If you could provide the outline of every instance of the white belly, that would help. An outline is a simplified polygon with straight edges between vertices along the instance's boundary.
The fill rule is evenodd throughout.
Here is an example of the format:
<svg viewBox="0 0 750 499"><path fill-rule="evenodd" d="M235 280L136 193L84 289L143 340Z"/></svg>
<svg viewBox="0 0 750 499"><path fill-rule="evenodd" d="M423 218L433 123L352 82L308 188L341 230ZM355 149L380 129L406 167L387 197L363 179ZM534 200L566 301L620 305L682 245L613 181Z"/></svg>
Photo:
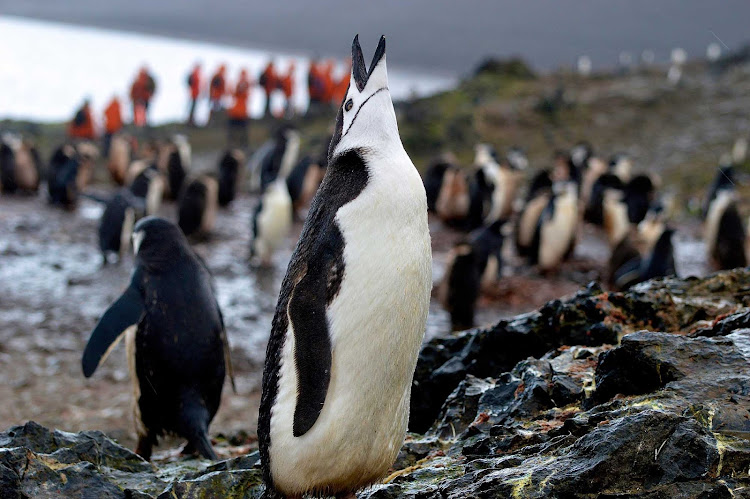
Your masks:
<svg viewBox="0 0 750 499"><path fill-rule="evenodd" d="M399 451L407 428L411 385L417 357L424 333L432 282L431 271L431 253L424 192L417 173L405 175L401 170L398 182L383 173L373 176L360 196L340 209L336 218L345 240L345 274L339 293L328 308L329 332L333 348L331 378L324 406L316 423L304 436L292 437L292 424L296 398L297 383L293 357L294 339L290 326L282 354L278 395L272 411L270 457L274 485L286 493L300 493L314 488L327 487L329 492L349 490L371 483L385 474Z"/></svg>

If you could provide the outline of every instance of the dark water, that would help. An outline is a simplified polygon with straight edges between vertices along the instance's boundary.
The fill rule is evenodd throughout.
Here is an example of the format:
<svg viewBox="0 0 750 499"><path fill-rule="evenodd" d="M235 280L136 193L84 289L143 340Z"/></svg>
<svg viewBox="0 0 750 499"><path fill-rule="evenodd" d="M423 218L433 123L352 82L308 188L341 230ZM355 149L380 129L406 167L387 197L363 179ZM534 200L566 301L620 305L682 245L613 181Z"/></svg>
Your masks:
<svg viewBox="0 0 750 499"><path fill-rule="evenodd" d="M646 49L654 50L658 61L666 61L672 48L679 46L685 48L691 57L703 57L708 43L719 42L733 49L749 41L750 2L743 0L708 2L704 0L632 0L621 2L604 2L600 0L529 0L522 2L490 0L386 0L370 1L316 0L254 1L214 0L131 0L127 2L102 2L98 0L0 0L0 13L199 40L342 57L347 55L353 34L359 33L367 52L373 50L380 33L386 33L389 42L388 57L392 64L458 74L465 73L485 55L521 55L536 67L545 69L571 65L581 53L590 55L595 67L614 66L621 51L630 51L636 56Z"/></svg>

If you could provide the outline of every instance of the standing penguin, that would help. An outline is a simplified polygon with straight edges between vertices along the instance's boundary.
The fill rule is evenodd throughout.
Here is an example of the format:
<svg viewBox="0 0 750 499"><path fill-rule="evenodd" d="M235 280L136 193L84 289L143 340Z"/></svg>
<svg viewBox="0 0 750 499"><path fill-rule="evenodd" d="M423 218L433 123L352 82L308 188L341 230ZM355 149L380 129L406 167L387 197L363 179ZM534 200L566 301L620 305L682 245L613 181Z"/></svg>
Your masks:
<svg viewBox="0 0 750 499"><path fill-rule="evenodd" d="M553 194L540 216L533 239L529 255L529 264L538 265L541 272L548 272L557 268L561 263L572 255L577 237L578 211L577 184L573 182L563 182L553 185Z"/></svg>
<svg viewBox="0 0 750 499"><path fill-rule="evenodd" d="M219 206L226 207L233 201L236 195L238 185L239 175L245 156L242 149L236 149L227 150L220 160L219 164L218 199Z"/></svg>
<svg viewBox="0 0 750 499"><path fill-rule="evenodd" d="M218 207L218 195L219 185L216 179L208 175L203 175L187 183L179 200L178 213L178 224L186 236L206 237L212 230L216 219Z"/></svg>
<svg viewBox="0 0 750 499"><path fill-rule="evenodd" d="M77 180L79 176L80 162L75 149L72 145L66 144L57 149L53 154L49 162L47 183L50 204L63 206L67 209L72 209L76 206L79 191Z"/></svg>
<svg viewBox="0 0 750 499"><path fill-rule="evenodd" d="M165 194L169 198L174 199L178 199L181 194L182 188L190 170L191 158L191 146L186 136L179 134L175 134L167 143L162 145L159 151L157 166L159 170L167 180Z"/></svg>
<svg viewBox="0 0 750 499"><path fill-rule="evenodd" d="M129 249L133 228L136 221L144 215L145 209L145 201L137 197L128 188L120 188L106 203L100 222L98 231L100 248L104 264L108 264L110 254L114 253L118 254L118 261L122 261L125 252Z"/></svg>
<svg viewBox="0 0 750 499"><path fill-rule="evenodd" d="M162 218L148 217L138 222L134 228L133 241L136 263L130 284L121 297L106 311L93 331L83 354L82 365L84 375L89 378L124 334L126 339L127 355L135 399L134 416L139 439L136 453L149 460L152 448L163 433L174 433L188 440L186 451L199 452L204 458L217 459L208 437L208 427L219 406L227 367L232 374L228 346L221 312L217 303L210 273L203 262L193 251L177 226Z"/></svg>
<svg viewBox="0 0 750 499"><path fill-rule="evenodd" d="M277 179L266 188L254 210L252 220L252 233L250 249L250 257L251 263L266 267L270 266L273 254L283 243L292 226L293 218L293 208L292 201L288 188L284 179Z"/></svg>
<svg viewBox="0 0 750 499"><path fill-rule="evenodd" d="M267 350L258 427L261 461L267 486L285 495L300 496L307 492L348 495L386 475L402 445L408 422L411 384L419 350L424 334L431 290L431 251L425 191L420 176L402 145L388 85L385 54L385 37L381 38L368 73L357 37L352 48L353 62L349 88L337 116L336 131L329 150L329 167L312 205L283 282Z"/></svg>

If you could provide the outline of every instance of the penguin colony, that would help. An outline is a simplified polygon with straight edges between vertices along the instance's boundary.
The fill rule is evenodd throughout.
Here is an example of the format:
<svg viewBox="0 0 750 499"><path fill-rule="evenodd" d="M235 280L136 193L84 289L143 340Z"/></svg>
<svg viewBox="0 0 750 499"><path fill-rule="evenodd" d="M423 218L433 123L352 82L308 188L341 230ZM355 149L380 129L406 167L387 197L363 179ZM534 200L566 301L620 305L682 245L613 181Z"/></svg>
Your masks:
<svg viewBox="0 0 750 499"><path fill-rule="evenodd" d="M72 211L82 195L104 204L97 237L104 264L123 261L132 247L135 266L127 289L103 314L83 351L82 370L90 378L123 338L132 382L138 453L148 460L159 438L171 433L187 440L184 452L217 459L208 434L228 375L233 384L228 340L211 273L190 244L211 237L220 209L231 209L236 197L247 190L257 193L257 203L249 216L250 264L271 267L276 251L286 246L295 219L305 221L283 281L267 349L258 426L261 461L267 486L281 495L349 494L383 477L400 449L406 429L412 375L424 331L432 284L428 212L448 226L465 233L450 251L436 296L450 314L453 329L473 327L477 301L517 267L528 267L545 276L565 271L564 264L573 258L583 223L599 229L610 250L606 280L611 289L623 290L648 279L675 274L674 228L670 225L671 197L660 191L660 178L637 170L629 156L619 153L604 162L585 141L555 154L550 168L533 171L523 150L514 146L501 155L489 144L476 144L472 165L466 169L449 153L435 158L421 178L401 144L388 86L384 37L380 42L368 70L357 37L353 41L350 86L337 114L334 133L320 150L300 156L300 132L284 124L248 160L243 149L224 150L212 172L193 169L190 144L184 135L142 144L124 133L113 137L105 165L117 190L106 196L89 189L99 153L92 143L61 144L45 164L32 142L14 133L0 135L0 195L35 195L45 184L48 203ZM739 140L731 154L722 158L701 209L707 258L716 270L746 266L750 257L750 240L737 186L744 183L740 166L746 163L746 142ZM165 201L173 201L175 224L161 217Z"/></svg>

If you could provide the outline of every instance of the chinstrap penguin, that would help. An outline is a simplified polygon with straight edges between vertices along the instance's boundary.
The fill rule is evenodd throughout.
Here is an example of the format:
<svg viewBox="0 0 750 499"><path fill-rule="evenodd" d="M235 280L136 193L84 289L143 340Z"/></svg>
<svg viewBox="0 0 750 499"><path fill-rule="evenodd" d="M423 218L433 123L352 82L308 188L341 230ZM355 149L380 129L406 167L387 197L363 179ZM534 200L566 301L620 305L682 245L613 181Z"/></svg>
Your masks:
<svg viewBox="0 0 750 499"><path fill-rule="evenodd" d="M424 333L431 290L431 251L425 191L420 176L403 147L388 86L385 53L385 37L381 39L368 72L356 37L352 47L353 62L349 88L338 113L335 134L329 149L329 166L313 202L284 279L267 349L258 427L261 460L267 487L287 496L300 496L305 493L349 494L384 477L402 445L407 426L412 378Z"/></svg>

